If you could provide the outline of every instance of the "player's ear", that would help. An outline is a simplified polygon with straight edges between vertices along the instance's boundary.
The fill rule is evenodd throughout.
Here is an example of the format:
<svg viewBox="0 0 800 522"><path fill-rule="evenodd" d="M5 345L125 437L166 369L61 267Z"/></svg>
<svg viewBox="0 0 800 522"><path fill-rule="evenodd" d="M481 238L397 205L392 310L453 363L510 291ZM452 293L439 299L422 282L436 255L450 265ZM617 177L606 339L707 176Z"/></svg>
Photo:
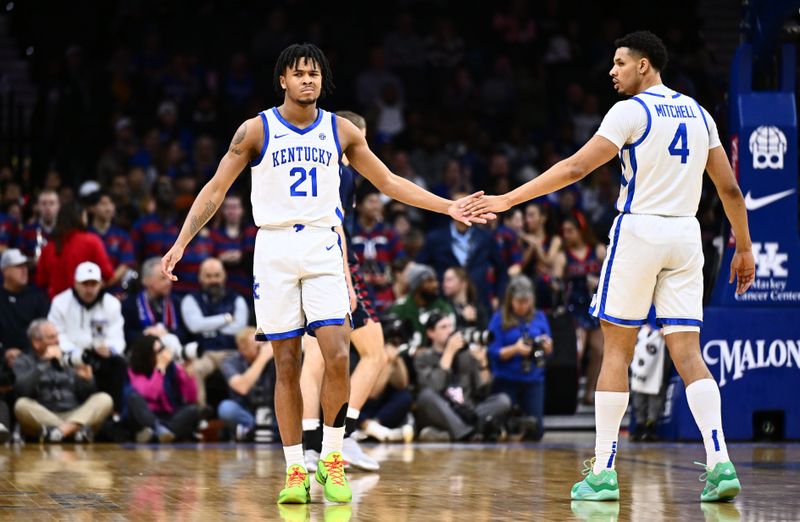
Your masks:
<svg viewBox="0 0 800 522"><path fill-rule="evenodd" d="M279 77L279 81L282 89L285 90L286 90L286 80L284 75L280 75Z"/></svg>
<svg viewBox="0 0 800 522"><path fill-rule="evenodd" d="M650 67L649 59L645 58L641 58L639 61L639 65L638 69L640 74L645 74Z"/></svg>

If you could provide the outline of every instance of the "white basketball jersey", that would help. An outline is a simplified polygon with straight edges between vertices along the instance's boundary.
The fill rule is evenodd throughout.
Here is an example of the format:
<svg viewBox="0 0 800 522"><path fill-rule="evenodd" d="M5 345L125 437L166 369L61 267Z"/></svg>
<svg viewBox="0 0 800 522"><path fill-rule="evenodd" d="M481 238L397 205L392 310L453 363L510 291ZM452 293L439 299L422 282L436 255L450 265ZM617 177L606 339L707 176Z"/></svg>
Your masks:
<svg viewBox="0 0 800 522"><path fill-rule="evenodd" d="M710 149L721 145L715 123L708 113L693 99L669 89L659 84L629 99L615 104L605 117L597 133L611 141L621 149L619 155L622 168L622 184L616 210L624 213L645 214L668 216L695 216L700 202L703 175Z"/></svg>
<svg viewBox="0 0 800 522"><path fill-rule="evenodd" d="M338 138L335 115L318 108L316 121L304 129L299 129L284 119L276 108L260 112L265 137L260 156L251 164L252 182L251 199L255 224L260 227L288 227L296 225L331 227L340 225L342 220L339 191L341 148Z"/></svg>

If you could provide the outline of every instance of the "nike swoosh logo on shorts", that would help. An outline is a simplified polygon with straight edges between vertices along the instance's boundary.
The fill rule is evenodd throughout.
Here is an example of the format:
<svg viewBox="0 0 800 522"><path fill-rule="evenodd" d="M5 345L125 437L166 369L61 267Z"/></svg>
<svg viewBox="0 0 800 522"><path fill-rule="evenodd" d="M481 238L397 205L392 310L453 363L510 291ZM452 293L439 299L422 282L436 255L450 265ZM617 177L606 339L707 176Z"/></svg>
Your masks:
<svg viewBox="0 0 800 522"><path fill-rule="evenodd" d="M326 247L326 251L327 249L328 251L332 249L336 244L335 243L331 245Z"/></svg>
<svg viewBox="0 0 800 522"><path fill-rule="evenodd" d="M756 210L775 202L794 193L796 189L790 189L778 193L756 198L752 197L751 191L748 191L745 197L745 201L746 209L752 211Z"/></svg>
<svg viewBox="0 0 800 522"><path fill-rule="evenodd" d="M288 135L288 133L280 135L275 134L273 137L275 138L273 139L278 139L284 137Z"/></svg>

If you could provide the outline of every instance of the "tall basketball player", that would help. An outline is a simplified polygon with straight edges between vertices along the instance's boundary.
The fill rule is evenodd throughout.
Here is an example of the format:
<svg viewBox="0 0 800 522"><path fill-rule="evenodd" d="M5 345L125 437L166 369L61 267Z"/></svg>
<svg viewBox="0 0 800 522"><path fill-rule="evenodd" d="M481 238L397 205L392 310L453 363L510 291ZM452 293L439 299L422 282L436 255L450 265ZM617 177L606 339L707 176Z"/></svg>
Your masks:
<svg viewBox="0 0 800 522"><path fill-rule="evenodd" d="M361 410L367 400L376 380L386 364L383 334L380 323L372 307L372 300L356 257L350 245L351 221L355 195L356 173L349 164L347 157L343 155L340 182L340 195L342 208L345 215L344 224L336 229L343 236L342 245L348 267L345 273L350 293L353 328L351 340L359 355L359 361L350 379L350 394L345 424L345 435L342 452L345 461L356 467L370 471L377 471L380 465L362 450L353 436ZM316 461L321 448L320 411L319 393L324 370L324 364L317 342L312 338L306 337L303 344L304 356L300 383L303 396L303 435L307 466L310 471L315 471ZM366 122L363 117L350 111L338 111L336 115L351 121L366 138Z"/></svg>
<svg viewBox="0 0 800 522"><path fill-rule="evenodd" d="M350 502L352 494L344 473L341 453L349 392L348 356L351 316L340 239L335 229L342 221L339 194L339 162L344 152L354 167L388 196L414 206L446 214L467 224L486 222L482 217L468 215L458 208L480 194L475 194L456 203L436 196L392 173L370 150L364 137L355 125L317 107L318 98L333 89L331 70L324 54L313 44L293 44L280 53L274 72L274 84L284 103L242 123L212 179L201 189L191 208L175 244L162 260L162 271L175 281L172 271L190 241L217 210L232 183L249 161L252 174L252 203L255 222L259 227L254 256L254 299L259 339L273 342L277 376L275 395L276 412L287 465L285 488L279 493L278 503L308 503L310 486L301 443L302 398L299 383L301 364L300 338L306 330L315 333L326 365L320 392L324 418L322 456L316 471L316 480L323 486L325 498L333 502Z"/></svg>
<svg viewBox="0 0 800 522"><path fill-rule="evenodd" d="M575 500L604 500L620 498L615 465L619 427L629 400L627 371L632 358L639 325L645 324L651 302L655 303L658 322L663 328L671 358L685 384L688 403L703 437L706 453L706 482L700 501L730 500L740 492L740 483L727 452L721 419L720 392L700 354L699 333L702 324L703 260L699 224L695 217L701 194L703 171L707 171L716 187L736 238L736 251L730 267L730 282L737 278L736 292L742 294L752 285L755 269L744 201L719 138L714 120L696 101L663 85L660 74L667 62L667 51L661 39L648 31L637 31L617 40L611 76L616 92L632 98L617 103L606 115L596 135L574 155L556 164L544 174L505 195L487 197L464 207L469 212L496 212L554 191L579 180L618 155L623 169L622 186L617 204L618 215L609 235L611 241L590 312L602 321L605 351L595 395L596 439L594 463L585 470L587 477L572 488L571 497Z"/></svg>

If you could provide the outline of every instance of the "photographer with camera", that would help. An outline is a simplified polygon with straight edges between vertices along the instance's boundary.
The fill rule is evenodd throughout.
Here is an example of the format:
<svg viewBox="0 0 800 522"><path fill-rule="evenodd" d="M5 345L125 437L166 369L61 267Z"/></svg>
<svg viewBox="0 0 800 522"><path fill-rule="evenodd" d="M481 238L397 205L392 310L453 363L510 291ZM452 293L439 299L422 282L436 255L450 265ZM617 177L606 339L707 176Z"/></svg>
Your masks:
<svg viewBox="0 0 800 522"><path fill-rule="evenodd" d="M505 419L512 405L509 397L502 393L490 395L491 376L485 347L478 345L468 346L462 333L455 330L452 318L433 311L426 324L426 334L431 343L430 347L418 349L414 356L418 390L416 418L418 426L422 428L419 440L441 440L496 439L505 425Z"/></svg>
<svg viewBox="0 0 800 522"><path fill-rule="evenodd" d="M489 328L493 335L493 340L488 349L494 377L493 392L507 394L515 405L528 418L524 424L527 428L523 436L538 440L543 436L543 430L545 360L553 351L550 328L544 313L535 309L534 289L530 279L523 275L513 277L507 288L501 309L496 312L490 321ZM535 424L529 419L536 419Z"/></svg>
<svg viewBox="0 0 800 522"><path fill-rule="evenodd" d="M38 436L40 441L58 442L71 437L77 442L92 441L94 433L113 410L113 400L107 393L97 392L91 366L80 364L73 368L64 364L62 351L59 345L59 332L55 324L45 319L35 319L26 331L34 351L30 354L24 353L15 360L13 367L15 378L14 390L20 398L15 403L14 412L23 434L29 436Z"/></svg>
<svg viewBox="0 0 800 522"><path fill-rule="evenodd" d="M58 294L53 300L48 318L59 330L59 343L63 352L67 355L67 364L89 364L93 369L98 389L109 394L114 401L114 411L118 413L123 410L123 391L126 381L127 364L123 356L126 346L124 334L124 321L119 300L104 291L100 266L88 261L78 265L75 271L73 287Z"/></svg>
<svg viewBox="0 0 800 522"><path fill-rule="evenodd" d="M174 361L173 350L166 346L155 336L145 335L138 338L132 345L130 351L130 366L127 373L131 384L131 390L127 398L128 412L128 421L136 434L136 442L143 443L158 441L164 443L176 440L189 440L202 418L202 409L197 404L197 385L194 379L184 370L183 366Z"/></svg>
<svg viewBox="0 0 800 522"><path fill-rule="evenodd" d="M257 341L255 327L247 327L236 335L237 352L227 357L222 363L221 369L229 389L229 399L223 400L218 407L218 417L225 422L237 441L246 441L253 440L256 428L257 410L263 408L270 410L261 416L274 418L274 392L276 376L271 343ZM277 428L273 420L270 426L264 426L265 430L272 431Z"/></svg>

